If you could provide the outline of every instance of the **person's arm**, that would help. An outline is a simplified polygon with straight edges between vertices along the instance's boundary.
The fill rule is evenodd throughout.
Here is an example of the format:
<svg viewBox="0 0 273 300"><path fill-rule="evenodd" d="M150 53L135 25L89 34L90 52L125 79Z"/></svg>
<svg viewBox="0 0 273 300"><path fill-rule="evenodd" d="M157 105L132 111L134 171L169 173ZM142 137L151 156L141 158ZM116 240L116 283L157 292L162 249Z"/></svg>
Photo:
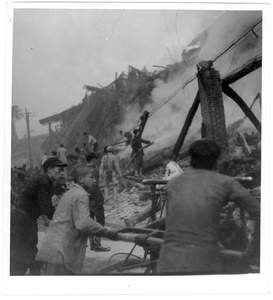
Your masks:
<svg viewBox="0 0 273 300"><path fill-rule="evenodd" d="M92 145L96 143L97 141L93 136L89 136L89 144Z"/></svg>
<svg viewBox="0 0 273 300"><path fill-rule="evenodd" d="M240 183L235 180L233 180L230 185L232 191L229 196L229 201L235 202L241 207L248 212L249 216L249 220L247 226L250 222L253 230L253 238L248 247L244 252L242 256L242 260L249 262L254 259L260 256L260 202L251 195Z"/></svg>
<svg viewBox="0 0 273 300"><path fill-rule="evenodd" d="M95 221L90 217L89 202L89 200L87 194L80 194L73 207L73 218L75 225L75 226L82 234L99 236L104 234L104 233L108 230Z"/></svg>
<svg viewBox="0 0 273 300"><path fill-rule="evenodd" d="M255 220L259 219L260 213L260 202L251 195L237 180L231 179L228 183L229 189L228 189L230 192L228 196L228 202L234 202L238 204L241 207L249 213L250 219Z"/></svg>
<svg viewBox="0 0 273 300"><path fill-rule="evenodd" d="M43 224L48 227L50 223L51 220L44 214L42 214L42 216L44 223Z"/></svg>
<svg viewBox="0 0 273 300"><path fill-rule="evenodd" d="M166 167L165 172L164 179L167 179L168 178L169 170L169 164L167 164Z"/></svg>
<svg viewBox="0 0 273 300"><path fill-rule="evenodd" d="M150 141L141 139L141 143L148 144L152 143Z"/></svg>

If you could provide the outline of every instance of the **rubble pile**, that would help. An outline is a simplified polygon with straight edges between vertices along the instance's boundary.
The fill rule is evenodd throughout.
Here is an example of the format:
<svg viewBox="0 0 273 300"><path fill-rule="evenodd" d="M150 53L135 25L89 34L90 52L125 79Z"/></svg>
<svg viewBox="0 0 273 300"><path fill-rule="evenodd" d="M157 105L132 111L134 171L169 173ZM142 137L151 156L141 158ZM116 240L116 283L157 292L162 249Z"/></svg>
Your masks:
<svg viewBox="0 0 273 300"><path fill-rule="evenodd" d="M124 223L124 219L136 214L149 204L149 198L141 197L141 191L134 187L128 191L125 190L118 194L118 202L115 201L112 196L106 201L104 206L105 212L106 221L117 223Z"/></svg>
<svg viewBox="0 0 273 300"><path fill-rule="evenodd" d="M125 226L125 219L136 216L141 211L151 203L150 187L142 184L143 178L139 177L137 178L129 174L125 174L123 181L120 181L119 192L117 201L114 200L112 188L110 187L109 199L106 199L104 204L106 221L120 224ZM233 176L250 176L253 178L252 182L243 183L244 186L249 189L258 189L256 197L260 198L260 191L261 169L260 160L261 151L259 147L260 137L256 134L245 132L239 132L244 137L246 141L241 141L238 139L238 129L237 132L229 132L229 143L230 147L229 151L230 155L230 163L228 171L228 175ZM23 172L12 169L11 178L11 201L12 207L16 206L17 200L27 182L32 179L33 176L37 176L38 174L27 172ZM146 170L145 175L145 179L163 179L165 168L162 164ZM188 157L178 160L177 162L184 171L188 171L190 162ZM140 223L134 225L138 227L145 226L148 222L148 218ZM71 186L72 182L67 181L68 188ZM243 152L249 147L250 153ZM100 184L102 191L104 187Z"/></svg>

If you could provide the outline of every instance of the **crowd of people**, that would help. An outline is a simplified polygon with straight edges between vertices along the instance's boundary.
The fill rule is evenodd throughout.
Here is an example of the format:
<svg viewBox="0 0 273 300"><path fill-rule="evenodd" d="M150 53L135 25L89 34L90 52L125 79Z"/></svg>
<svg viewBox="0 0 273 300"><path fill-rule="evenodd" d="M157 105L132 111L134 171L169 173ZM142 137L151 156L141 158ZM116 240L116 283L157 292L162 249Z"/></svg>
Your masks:
<svg viewBox="0 0 273 300"><path fill-rule="evenodd" d="M104 201L109 199L109 187L112 186L114 199L118 201L118 186L124 180L122 171L112 145L105 146L102 158L97 152L98 140L85 131L82 148L75 148L78 160L68 175L69 153L62 143L54 155L50 157L45 152L42 161L43 173L32 179L19 194L11 213L11 230L10 275L25 275L28 269L30 275L39 275L43 266L47 275L71 275L80 274L84 260L88 239L91 251L111 251L110 247L101 245L101 237L116 239L116 231L105 226ZM183 171L173 159L171 149L167 150L160 155L165 166L165 174L163 178L168 181L166 187L167 203L165 211L166 223L164 242L161 248L156 270L158 274L218 273L220 269L218 256L219 252L219 221L222 208L230 202L234 202L243 207L248 214L251 225L254 229L254 238L251 244L242 254L241 260L247 260L259 256L260 208L260 202L255 198L234 178L217 173L217 163L221 154L220 147L214 141L203 139L193 143L190 148L190 170ZM126 137L126 146L132 148L131 160L135 176L143 177L143 144L150 145L150 141L142 139L142 129L134 129L133 134L120 132L121 136ZM45 235L38 250L38 229L37 220L41 217L47 227ZM141 213L137 221L130 225L134 226L142 218ZM104 194L99 186L101 181L104 188ZM68 177L73 184L67 186Z"/></svg>

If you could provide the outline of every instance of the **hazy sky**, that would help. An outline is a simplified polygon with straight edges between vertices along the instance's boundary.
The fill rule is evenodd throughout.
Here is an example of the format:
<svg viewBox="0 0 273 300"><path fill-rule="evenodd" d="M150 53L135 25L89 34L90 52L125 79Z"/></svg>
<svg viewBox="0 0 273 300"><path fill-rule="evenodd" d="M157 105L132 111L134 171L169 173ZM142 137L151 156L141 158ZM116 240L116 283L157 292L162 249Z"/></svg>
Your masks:
<svg viewBox="0 0 273 300"><path fill-rule="evenodd" d="M12 104L36 114L31 120L32 135L49 132L47 126L41 126L38 121L43 118L53 115L80 103L85 93L82 85L104 86L110 84L115 78L115 72L119 74L123 71L127 72L129 64L141 70L145 65L150 71L154 70L153 65L165 66L181 60L181 51L191 40L219 17L222 11L149 10L117 9L100 10L90 9L14 9L13 35ZM19 138L26 134L25 120L17 122L17 129Z"/></svg>

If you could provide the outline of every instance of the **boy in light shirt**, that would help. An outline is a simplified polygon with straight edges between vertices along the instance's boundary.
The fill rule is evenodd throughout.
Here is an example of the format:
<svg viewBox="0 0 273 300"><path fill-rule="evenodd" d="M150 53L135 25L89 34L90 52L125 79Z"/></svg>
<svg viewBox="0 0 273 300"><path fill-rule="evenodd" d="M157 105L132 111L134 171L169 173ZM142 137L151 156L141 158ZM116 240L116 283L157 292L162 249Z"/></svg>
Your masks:
<svg viewBox="0 0 273 300"><path fill-rule="evenodd" d="M166 166L165 174L163 179L168 180L169 180L177 176L178 175L183 173L183 171L180 167L173 159L173 154L171 149L166 149L162 152L161 156Z"/></svg>

